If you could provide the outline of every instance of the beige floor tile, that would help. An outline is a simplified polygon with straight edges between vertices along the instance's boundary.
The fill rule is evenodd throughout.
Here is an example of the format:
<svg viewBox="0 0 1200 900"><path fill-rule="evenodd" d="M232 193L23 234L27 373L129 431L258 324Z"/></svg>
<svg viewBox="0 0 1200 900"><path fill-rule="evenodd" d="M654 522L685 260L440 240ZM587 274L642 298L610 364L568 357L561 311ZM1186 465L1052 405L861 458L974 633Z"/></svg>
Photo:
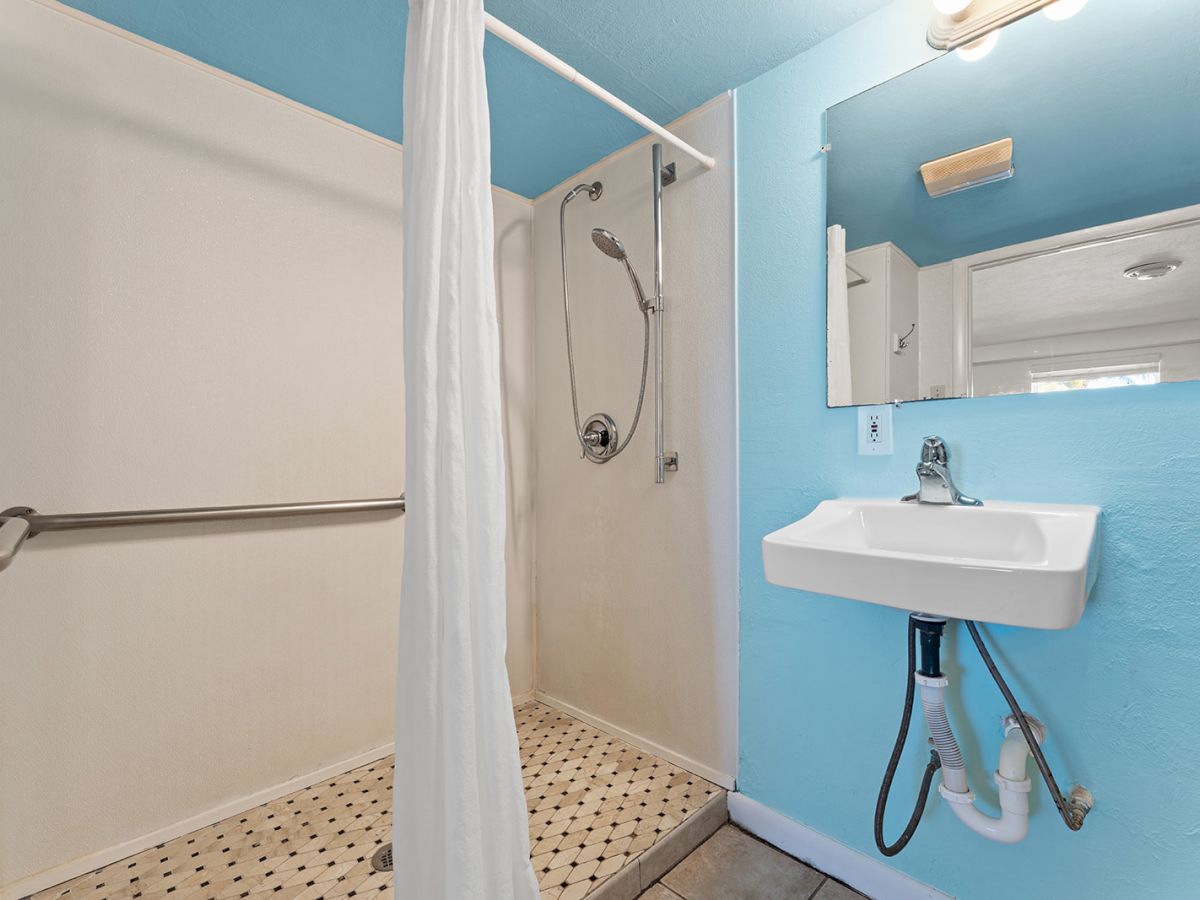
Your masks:
<svg viewBox="0 0 1200 900"><path fill-rule="evenodd" d="M91 900L172 900L176 898L310 900L365 896L385 900L392 896L390 875L375 873L369 862L376 848L390 839L393 766L390 758L359 768L227 819L35 895L34 900L63 900L84 895ZM721 792L720 788L544 704L528 702L515 710L529 820L533 862L544 900L577 900L596 890Z"/></svg>
<svg viewBox="0 0 1200 900"><path fill-rule="evenodd" d="M661 883L657 883L640 895L639 900L684 900Z"/></svg>
<svg viewBox="0 0 1200 900"><path fill-rule="evenodd" d="M814 900L867 900L863 895L836 881L828 879L816 893Z"/></svg>
<svg viewBox="0 0 1200 900"><path fill-rule="evenodd" d="M707 841L663 877L662 884L688 900L776 900L783 897L792 900L810 900L825 879L824 875L732 826L727 825L719 830Z"/></svg>

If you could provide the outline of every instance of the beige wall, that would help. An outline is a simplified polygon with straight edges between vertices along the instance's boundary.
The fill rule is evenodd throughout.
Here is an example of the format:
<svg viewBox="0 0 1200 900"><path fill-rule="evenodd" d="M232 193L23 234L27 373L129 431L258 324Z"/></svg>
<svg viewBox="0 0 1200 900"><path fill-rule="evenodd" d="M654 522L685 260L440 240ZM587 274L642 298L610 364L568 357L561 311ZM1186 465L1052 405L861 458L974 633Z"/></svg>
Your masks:
<svg viewBox="0 0 1200 900"><path fill-rule="evenodd" d="M0 207L0 505L31 504L46 512L389 496L403 489L399 148L31 0L0 0L0 165L7 191ZM36 537L0 579L0 882L12 895L74 873L277 793L291 779L381 752L391 740L402 518L362 517L83 532ZM495 193L512 503L509 654L514 693L533 689L530 461L533 415L528 202Z"/></svg>
<svg viewBox="0 0 1200 900"><path fill-rule="evenodd" d="M506 427L505 440L509 523L507 553L508 642L507 657L510 687L515 700L525 699L533 693L535 685L534 554L534 427L535 405L534 302L532 263L532 205L525 199L494 189L496 284L503 376L503 414Z"/></svg>
<svg viewBox="0 0 1200 900"><path fill-rule="evenodd" d="M534 204L537 382L536 566L539 694L727 785L736 770L737 598L733 101L724 97L677 122L679 135L719 159L715 171L706 172L668 146L664 160L678 162L680 180L664 192L667 445L680 453L680 471L654 484L653 400L649 398L640 429L626 453L603 466L581 461L573 429L563 325L559 249L559 204L565 190L578 181L603 181L603 197L594 203L581 196L568 207L573 323L582 416L601 410L614 416L623 434L629 426L636 398L642 348L642 323L621 265L597 252L588 237L592 226L605 226L622 238L645 285L653 281L650 141L639 142L542 196Z"/></svg>

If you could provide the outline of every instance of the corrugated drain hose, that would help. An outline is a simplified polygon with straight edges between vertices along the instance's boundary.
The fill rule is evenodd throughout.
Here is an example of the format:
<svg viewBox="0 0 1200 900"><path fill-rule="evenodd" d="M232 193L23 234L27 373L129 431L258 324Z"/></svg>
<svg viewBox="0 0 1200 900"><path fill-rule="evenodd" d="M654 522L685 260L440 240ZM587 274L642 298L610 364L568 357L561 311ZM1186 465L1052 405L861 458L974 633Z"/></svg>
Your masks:
<svg viewBox="0 0 1200 900"><path fill-rule="evenodd" d="M937 752L931 750L930 759L925 770L914 810L903 832L894 844L888 845L883 836L883 822L889 793L903 751L911 721L915 690L916 650L916 620L910 616L908 623L908 655L906 695L901 725L882 783L876 806L874 822L874 836L877 847L883 855L890 857L902 851L914 835L922 816L934 775L941 765Z"/></svg>

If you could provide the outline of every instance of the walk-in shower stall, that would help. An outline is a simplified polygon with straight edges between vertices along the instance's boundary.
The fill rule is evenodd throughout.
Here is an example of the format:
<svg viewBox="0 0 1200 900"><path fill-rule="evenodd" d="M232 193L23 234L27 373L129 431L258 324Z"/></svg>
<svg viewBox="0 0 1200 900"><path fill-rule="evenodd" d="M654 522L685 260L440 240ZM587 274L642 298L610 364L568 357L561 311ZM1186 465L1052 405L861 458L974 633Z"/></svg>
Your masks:
<svg viewBox="0 0 1200 900"><path fill-rule="evenodd" d="M371 859L390 839L396 643L404 531L422 514L405 479L402 146L50 0L0 0L0 171L18 173L0 209L0 421L6 422L0 490L0 896L133 892L231 896L236 877L273 892L301 876L292 852L307 844L309 878L353 880L360 893L386 884ZM645 874L633 863L666 835L691 831L693 843L720 823L737 764L733 99L725 95L533 197L492 190L506 513L507 666L527 791L534 870L548 896L568 898ZM551 876L553 819L610 816L616 803L640 829ZM658 806L621 790L649 785ZM611 789L603 812L581 805Z"/></svg>

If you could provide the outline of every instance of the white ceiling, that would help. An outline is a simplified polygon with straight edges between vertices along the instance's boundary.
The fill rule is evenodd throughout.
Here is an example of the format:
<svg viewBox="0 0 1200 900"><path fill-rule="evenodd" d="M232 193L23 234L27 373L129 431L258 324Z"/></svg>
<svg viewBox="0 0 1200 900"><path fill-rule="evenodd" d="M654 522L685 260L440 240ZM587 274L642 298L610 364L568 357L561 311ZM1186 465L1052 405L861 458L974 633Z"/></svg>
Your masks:
<svg viewBox="0 0 1200 900"><path fill-rule="evenodd" d="M1044 337L1200 319L1200 222L1190 225L1128 239L1012 262L972 273L973 345L982 346ZM1144 282L1123 277L1123 272L1131 266L1166 259L1182 260L1183 265L1168 277Z"/></svg>

